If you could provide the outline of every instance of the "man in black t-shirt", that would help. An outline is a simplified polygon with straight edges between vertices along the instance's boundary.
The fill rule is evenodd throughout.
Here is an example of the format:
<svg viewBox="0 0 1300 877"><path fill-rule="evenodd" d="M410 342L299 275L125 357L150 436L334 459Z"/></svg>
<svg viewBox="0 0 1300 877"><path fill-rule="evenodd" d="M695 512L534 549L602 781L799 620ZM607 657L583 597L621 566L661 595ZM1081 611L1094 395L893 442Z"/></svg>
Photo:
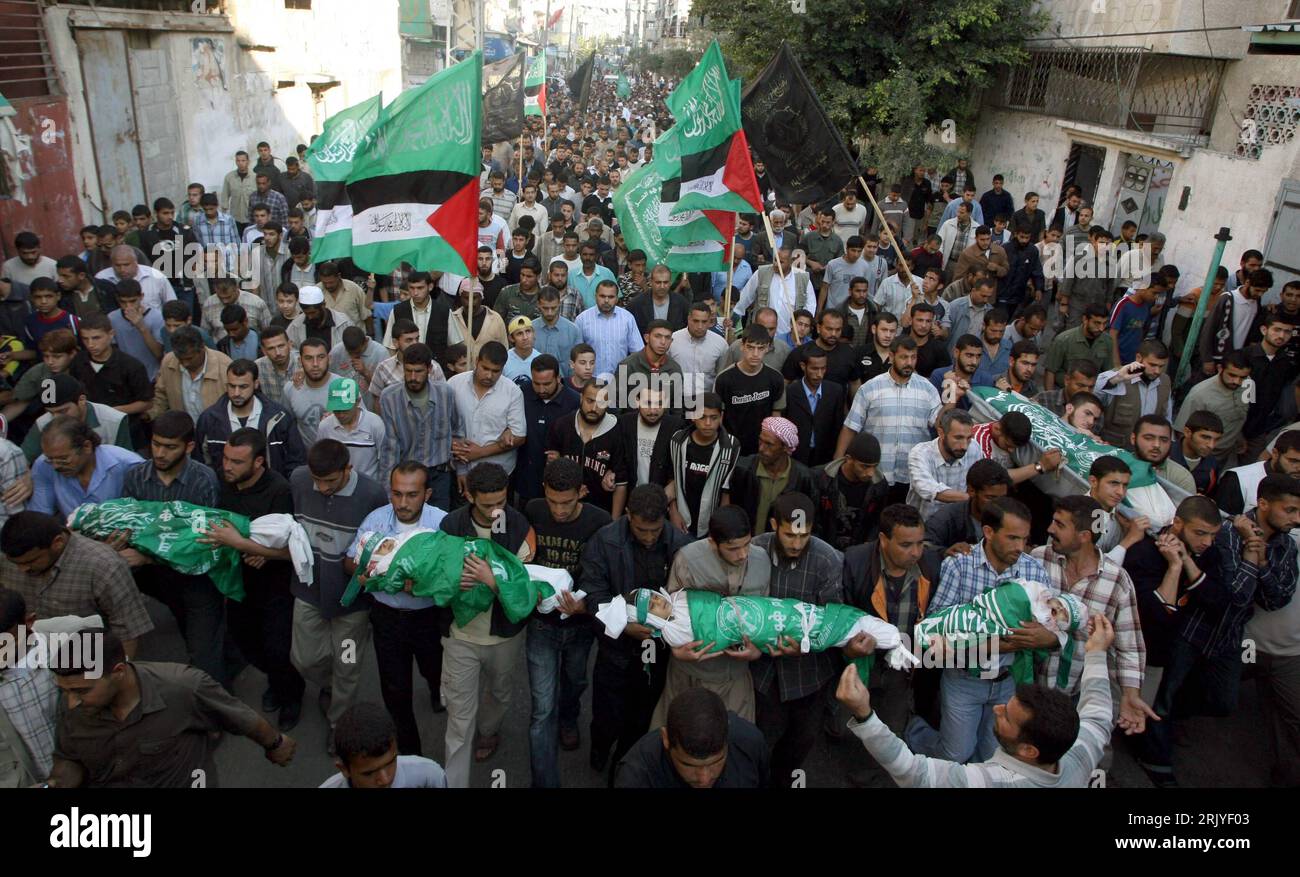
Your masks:
<svg viewBox="0 0 1300 877"><path fill-rule="evenodd" d="M560 610L534 616L529 622L527 652L532 707L529 734L533 788L555 788L560 786L557 747L571 752L580 746L578 723L581 696L587 685L587 664L594 637L590 613L583 599L567 593L559 595ZM612 521L610 515L593 504L581 502L586 490L582 466L564 456L547 463L542 480L545 497L532 499L524 510L536 536L535 564L568 571L577 582L583 548L598 530Z"/></svg>
<svg viewBox="0 0 1300 877"><path fill-rule="evenodd" d="M739 362L721 372L716 378L714 390L722 399L724 405L723 427L740 442L742 457L757 453L758 441L762 420L776 411L783 411L785 407L785 381L780 373L763 363L763 359L772 342L763 326L752 324L746 328L742 337L742 356Z"/></svg>
<svg viewBox="0 0 1300 877"><path fill-rule="evenodd" d="M817 325L817 337L792 351L787 357L782 368L782 374L786 381L797 381L803 374L800 368L804 353L813 345L825 352L827 361L825 379L846 388L858 379L859 366L852 345L840 343L845 319L843 313L836 309L827 309L819 315Z"/></svg>
<svg viewBox="0 0 1300 877"><path fill-rule="evenodd" d="M227 616L230 633L244 656L268 676L268 687L264 693L262 705L265 711L279 709L278 728L285 733L298 724L305 682L290 660L294 600L288 584L295 575L287 549L272 549L234 538L226 527L223 541L242 552L241 569L245 594L243 602L227 601ZM243 428L233 431L224 446L220 470L221 486L217 507L252 519L270 514L293 514L292 491L285 477L267 468L266 438L255 428Z"/></svg>
<svg viewBox="0 0 1300 877"><path fill-rule="evenodd" d="M888 370L890 366L890 357L889 350L899 330L898 317L887 312L877 314L864 339L855 349L859 367L858 378L863 384Z"/></svg>
<svg viewBox="0 0 1300 877"><path fill-rule="evenodd" d="M607 382L589 379L583 389L578 412L563 416L550 423L547 439L547 457L552 460L557 456L571 459L582 465L588 500L607 512L614 518L621 516L626 499L628 478L624 458L624 448L617 418L608 412Z"/></svg>
<svg viewBox="0 0 1300 877"><path fill-rule="evenodd" d="M705 688L691 688L679 694L669 707L665 726L651 731L638 741L616 767L615 786L625 788L758 788L765 786L769 767L768 747L762 733L754 724L727 711L721 696Z"/></svg>
<svg viewBox="0 0 1300 877"><path fill-rule="evenodd" d="M911 307L909 333L918 346L917 351L918 355L916 373L928 378L933 371L952 364L951 358L942 339L935 336L932 331L935 320L935 308L926 302L919 302Z"/></svg>

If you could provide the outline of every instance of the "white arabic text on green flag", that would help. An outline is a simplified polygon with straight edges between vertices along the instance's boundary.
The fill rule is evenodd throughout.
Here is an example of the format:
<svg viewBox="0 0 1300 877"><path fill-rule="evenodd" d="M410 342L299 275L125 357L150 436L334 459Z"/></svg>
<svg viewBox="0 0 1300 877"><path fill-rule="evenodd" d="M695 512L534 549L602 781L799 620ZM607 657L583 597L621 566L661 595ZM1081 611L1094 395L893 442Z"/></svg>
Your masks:
<svg viewBox="0 0 1300 877"><path fill-rule="evenodd" d="M382 95L376 95L330 117L325 123L323 131L309 147L306 158L317 189L317 214L312 243L312 260L316 262L350 257L351 251L352 208L345 185L356 152L381 115Z"/></svg>

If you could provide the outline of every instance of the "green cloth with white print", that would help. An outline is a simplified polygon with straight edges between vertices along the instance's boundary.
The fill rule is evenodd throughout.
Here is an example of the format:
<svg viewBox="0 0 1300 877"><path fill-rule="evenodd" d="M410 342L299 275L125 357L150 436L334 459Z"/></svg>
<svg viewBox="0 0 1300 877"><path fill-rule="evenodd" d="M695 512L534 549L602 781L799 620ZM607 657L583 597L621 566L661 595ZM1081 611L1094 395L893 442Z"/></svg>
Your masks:
<svg viewBox="0 0 1300 877"><path fill-rule="evenodd" d="M933 613L918 623L915 629L917 642L927 651L932 637L941 636L955 643L975 643L1012 632L1026 622L1034 620L1031 600L1025 586L1016 581L1009 581L986 591L967 603L951 606ZM1046 652L1041 650L1018 650L1014 654L1011 672L1017 682L1033 682L1035 656L1046 658ZM969 672L977 677L984 671L972 661Z"/></svg>
<svg viewBox="0 0 1300 877"><path fill-rule="evenodd" d="M693 637L702 643L713 643L712 653L741 645L745 637L762 651L779 647L781 638L790 637L799 643L806 635L811 652L822 652L841 644L851 636L855 624L868 613L846 604L817 605L789 598L742 596L723 596L713 591L693 590L689 592L688 605ZM853 660L865 685L874 662L874 654Z"/></svg>
<svg viewBox="0 0 1300 877"><path fill-rule="evenodd" d="M403 592L407 579L412 581L411 595L431 599L440 607L450 606L458 626L464 627L476 616L490 608L494 600L500 603L508 620L515 624L531 614L540 599L554 592L548 584L532 581L520 558L490 540L458 537L441 531L427 531L410 535L397 550L384 574L362 580L376 549L390 534L374 533L362 543L356 570L341 600L342 606L350 606L362 591ZM486 559L497 582L497 594L481 582L468 590L461 590L460 581L465 558L472 554Z"/></svg>
<svg viewBox="0 0 1300 877"><path fill-rule="evenodd" d="M91 538L104 539L119 531L130 531L129 545L154 561L186 575L207 575L222 594L239 602L244 598L240 552L227 546L202 544L199 540L216 520L229 522L246 539L250 534L250 522L247 517L227 511L200 506L181 501L146 501L116 499L96 504L83 504L73 512L70 528Z"/></svg>

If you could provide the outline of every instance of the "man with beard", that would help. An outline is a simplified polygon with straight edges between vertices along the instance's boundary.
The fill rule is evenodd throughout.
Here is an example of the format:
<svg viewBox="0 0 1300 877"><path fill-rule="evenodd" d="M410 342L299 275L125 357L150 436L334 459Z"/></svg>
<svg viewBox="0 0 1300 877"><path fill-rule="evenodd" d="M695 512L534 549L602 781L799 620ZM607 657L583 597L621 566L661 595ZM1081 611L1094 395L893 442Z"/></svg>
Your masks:
<svg viewBox="0 0 1300 877"><path fill-rule="evenodd" d="M794 459L805 465L816 466L831 462L841 418L844 414L846 394L843 384L825 380L828 369L829 354L815 343L803 351L799 365L802 378L787 386L787 406L785 415L796 427L799 434L807 437L794 452Z"/></svg>
<svg viewBox="0 0 1300 877"><path fill-rule="evenodd" d="M1242 462L1257 460L1268 442L1271 435L1287 421L1284 413L1294 401L1294 393L1290 391L1300 365L1288 356L1287 350L1292 340L1294 329L1289 321L1275 312L1263 314L1260 340L1246 348L1245 352L1250 361L1254 386L1254 396L1249 402L1249 408L1243 430L1246 446L1241 456Z"/></svg>
<svg viewBox="0 0 1300 877"><path fill-rule="evenodd" d="M792 422L780 416L766 417L761 423L757 454L741 457L731 475L728 489L724 493L729 503L745 510L753 525L753 536L767 532L769 510L779 497L788 493L798 493L811 497L815 491L815 479L811 470L791 457L799 444L798 430Z"/></svg>
<svg viewBox="0 0 1300 877"><path fill-rule="evenodd" d="M506 326L498 312L484 306L481 288L470 279L460 281L457 294L457 306L451 311L448 325L447 338L449 345L460 344L465 346L467 363L476 361L485 347L492 342L500 343L504 349L508 349L509 342Z"/></svg>
<svg viewBox="0 0 1300 877"><path fill-rule="evenodd" d="M878 311L869 328L869 332L856 347L854 352L857 358L857 383L862 384L888 371L890 364L890 347L898 334L899 325L897 316L886 311Z"/></svg>
<svg viewBox="0 0 1300 877"><path fill-rule="evenodd" d="M292 379L299 367L298 354L289 341L285 329L271 325L262 332L259 338L259 345L263 354L256 360L259 382L259 390L265 398L279 405L284 406L284 388ZM372 379L372 392L375 387Z"/></svg>
<svg viewBox="0 0 1300 877"><path fill-rule="evenodd" d="M788 381L796 381L803 373L801 366L804 356L815 348L823 353L826 359L825 379L847 389L857 389L851 386L859 379L859 366L854 354L852 345L841 342L845 319L842 311L830 307L818 315L816 336L788 354L781 370L782 376Z"/></svg>
<svg viewBox="0 0 1300 877"><path fill-rule="evenodd" d="M582 294L570 282L569 268L562 259L556 258L547 266L547 284L541 287L542 291L550 290L556 294L559 302L558 312L560 316L571 321L587 307ZM538 292L538 308L540 313L541 292Z"/></svg>
<svg viewBox="0 0 1300 877"><path fill-rule="evenodd" d="M684 392L688 406L695 397L712 389L716 375L717 363L727 350L728 346L722 335L710 330L714 320L712 309L707 302L695 302L690 306L686 327L673 333L668 355L681 366L685 379Z"/></svg>
<svg viewBox="0 0 1300 877"><path fill-rule="evenodd" d="M978 443L972 446L971 439L974 423L970 413L951 408L940 416L937 426L938 438L913 446L908 453L909 492L907 496L907 503L920 511L923 518L929 518L945 503L968 500L970 496L965 492L966 474L973 463L985 457Z"/></svg>
<svg viewBox="0 0 1300 877"><path fill-rule="evenodd" d="M578 410L580 399L579 393L561 381L558 360L549 354L540 354L531 364L530 381L519 385L522 391L527 428L527 437L518 452L518 460L515 470L515 490L518 501L525 506L529 501L543 496L543 473L547 460L547 439L551 425Z"/></svg>
<svg viewBox="0 0 1300 877"><path fill-rule="evenodd" d="M723 399L715 393L704 393L701 398L694 419L672 436L670 447L671 472L666 491L669 504L667 512L676 528L699 539L706 534L709 520L721 503L722 493L728 488L730 476L741 454L739 441L722 428Z"/></svg>
<svg viewBox="0 0 1300 877"><path fill-rule="evenodd" d="M622 514L627 494L627 473L617 417L608 412L608 385L603 381L592 379L583 387L579 408L573 417L560 417L549 426L547 436L547 458L565 457L574 460L582 466L588 497L592 503L616 518Z"/></svg>
<svg viewBox="0 0 1300 877"><path fill-rule="evenodd" d="M1135 456L1140 460L1149 463L1156 474L1189 494L1196 494L1196 483L1191 473L1183 466L1170 458L1174 435L1172 426L1166 417L1158 415L1143 415L1134 427L1130 439Z"/></svg>
<svg viewBox="0 0 1300 877"><path fill-rule="evenodd" d="M286 329L286 335L294 346L299 347L307 339L318 339L327 345L327 351L342 343L342 331L353 323L342 312L326 307L324 293L319 287L307 286L299 290L299 304L303 312L293 319Z"/></svg>
<svg viewBox="0 0 1300 877"><path fill-rule="evenodd" d="M945 408L970 409L970 403L965 394L970 390L975 372L983 355L983 347L979 338L974 335L967 334L957 338L953 348L953 365L936 370L929 376L929 380L939 393Z"/></svg>
<svg viewBox="0 0 1300 877"><path fill-rule="evenodd" d="M1021 341L1030 341L1039 353L1043 353L1040 343L1043 330L1046 324L1046 309L1040 304L1031 304L1021 308L1013 317L1012 322L1007 326L1003 341L1012 346Z"/></svg>
<svg viewBox="0 0 1300 877"><path fill-rule="evenodd" d="M845 318L845 324L841 336L860 346L867 337L879 311L869 296L869 282L864 278L855 278L849 282L848 297L842 308Z"/></svg>
<svg viewBox="0 0 1300 877"><path fill-rule="evenodd" d="M928 379L938 368L951 366L952 359L941 337L936 334L935 320L936 310L934 306L923 301L910 306L909 335L916 343L918 348L917 372Z"/></svg>
<svg viewBox="0 0 1300 877"><path fill-rule="evenodd" d="M1121 691L1118 725L1128 734L1141 734L1145 729L1147 720L1157 718L1141 695L1146 654L1140 622L1136 590L1131 578L1121 565L1104 555L1096 546L1097 535L1092 526L1099 504L1089 496L1072 495L1058 498L1049 530L1050 544L1035 548L1031 555L1042 562L1053 591L1073 594L1088 608L1090 616L1104 616L1115 629L1115 639L1109 661L1113 663L1112 681ZM1054 651L1037 675L1039 679L1053 682L1057 688L1072 696L1078 695L1083 666L1077 659L1066 663L1059 651ZM1085 623L1068 635L1074 639L1074 655L1078 654L1088 638L1088 627Z"/></svg>
<svg viewBox="0 0 1300 877"><path fill-rule="evenodd" d="M287 585L294 574L288 548L271 549L241 537L233 527L213 526L204 539L215 545L227 545L239 551L245 598L241 601L228 601L226 609L230 632L241 653L268 678L262 697L263 711L279 710L278 728L286 733L299 723L305 683L289 658L292 635L293 598ZM287 478L269 464L266 438L256 429L245 427L235 430L221 447L221 487L216 507L253 519L268 514L293 514L293 501Z"/></svg>
<svg viewBox="0 0 1300 877"><path fill-rule="evenodd" d="M1056 634L1033 621L998 639L993 663L976 668L944 668L940 698L942 721L938 733L925 722L916 719L908 729L908 743L914 751L961 764L988 760L996 749L995 710L1008 702L1016 692L1016 684L1009 671L1014 652L1024 649L1046 649L1058 647ZM950 556L943 561L939 586L929 606L929 614L966 602L1006 581L1032 581L1051 587L1042 564L1024 552L1031 528L1031 514L1024 504L1010 497L989 502L981 517L982 540L967 554Z"/></svg>
<svg viewBox="0 0 1300 877"><path fill-rule="evenodd" d="M442 646L439 631L439 612L432 599L403 592L374 592L369 612L384 704L397 726L397 746L402 755L420 755L421 740L413 708L413 661L427 684L434 713L445 712L441 702ZM446 513L442 508L432 504L428 469L419 460L404 459L388 470L389 503L370 512L362 522L347 555L355 564L361 553L361 534L372 532L396 536L415 529L438 529Z"/></svg>
<svg viewBox="0 0 1300 877"><path fill-rule="evenodd" d="M993 500L1006 497L1013 483L1004 466L988 458L973 463L967 473L965 487L969 499L944 505L932 516L924 520L925 541L927 549L934 553L935 563L946 557L969 554L982 537L981 520L984 510Z"/></svg>
<svg viewBox="0 0 1300 877"><path fill-rule="evenodd" d="M1231 352L1243 350L1256 322L1260 301L1272 287L1275 278L1269 270L1261 268L1250 273L1249 280L1229 294L1221 295L1212 312L1207 314L1198 339L1199 352L1204 374L1211 375L1223 369Z"/></svg>
<svg viewBox="0 0 1300 877"><path fill-rule="evenodd" d="M774 647L751 666L756 699L756 721L772 749L771 785L776 788L788 788L816 742L825 686L837 677L838 663L830 651L801 655L797 638L785 635L779 647ZM790 492L779 497L771 504L767 531L752 541L767 557L770 580L768 595L777 598L789 598L815 605L843 602L842 576L844 567L843 554L813 534L815 503L805 492ZM864 634L854 638L860 647L870 638Z"/></svg>
<svg viewBox="0 0 1300 877"><path fill-rule="evenodd" d="M254 428L265 440L263 455L268 469L286 476L305 461L305 450L293 416L283 406L262 395L257 366L248 359L233 361L226 369L226 391L223 397L201 414L195 426L195 457L215 470L222 465L224 445L234 431L243 428Z"/></svg>
<svg viewBox="0 0 1300 877"><path fill-rule="evenodd" d="M992 279L985 277L974 282L969 293L953 300L947 306L941 323L949 339L959 338L966 334L980 336L987 315L993 310L996 284Z"/></svg>
<svg viewBox="0 0 1300 877"><path fill-rule="evenodd" d="M427 485L433 505L443 509L449 508L451 496L451 463L452 441L465 437L465 431L460 411L454 402L447 382L430 382L432 354L426 345L416 343L407 348L403 355L403 382L386 388L380 398L379 408L384 429L377 470L381 474L390 472L401 461L417 461L428 469Z"/></svg>
<svg viewBox="0 0 1300 877"><path fill-rule="evenodd" d="M649 728L651 717L662 690L668 661L660 639L652 637L652 628L631 622L617 639L599 634L593 681L590 764L598 772L604 771L612 755L615 765ZM658 590L665 587L677 553L694 538L667 522L668 497L659 485L642 483L629 493L627 515L603 527L591 539L583 554L582 573L576 585L587 594L585 604L596 607L640 587Z"/></svg>
<svg viewBox="0 0 1300 877"><path fill-rule="evenodd" d="M897 627L901 631L911 631L926 614L940 575L939 557L926 549L925 528L920 514L911 506L895 504L881 510L878 536L845 549L842 579L843 601ZM869 684L873 705L886 726L897 735L903 735L915 708L914 686L920 677L914 672L895 670L878 660L870 673ZM849 783L861 787L880 785L884 777L879 764L848 774ZM842 649L844 658L849 660L874 653L875 644L871 637L864 635L854 639Z"/></svg>
<svg viewBox="0 0 1300 877"><path fill-rule="evenodd" d="M670 594L683 589L712 591L725 596L769 596L771 564L765 551L752 544L751 525L747 513L735 506L724 506L713 512L708 524L707 538L691 543L676 554L668 579L667 590ZM664 689L651 722L652 727L662 724L671 703L678 694L692 688L703 687L721 695L729 710L752 722L755 715L755 695L749 665L763 654L746 636L740 645L721 651L711 651L712 645L698 640L673 648Z"/></svg>
<svg viewBox="0 0 1300 877"><path fill-rule="evenodd" d="M1234 350L1224 358L1221 371L1216 376L1197 383L1183 400L1174 423L1175 429L1182 430L1191 414L1198 411L1211 411L1220 417L1224 430L1213 450L1221 468L1226 468L1231 458L1244 452L1246 443L1242 433L1249 409L1243 385L1252 372L1251 362L1243 350Z"/></svg>
<svg viewBox="0 0 1300 877"><path fill-rule="evenodd" d="M581 743L578 728L581 695L587 686L587 664L595 632L587 602L564 592L558 596L560 612L536 613L529 621L526 650L532 706L529 736L533 788L554 788L560 785L557 749L576 750ZM534 562L542 566L566 570L577 580L582 570L581 560L585 546L599 530L611 523L610 515L583 500L586 491L582 466L566 458L558 458L546 464L543 476L544 497L531 500L525 508L525 515L536 533L537 548Z"/></svg>
<svg viewBox="0 0 1300 877"><path fill-rule="evenodd" d="M857 392L837 443L836 456L842 456L855 436L870 424L882 447L881 473L891 484L890 498L900 500L906 497L909 487L908 453L915 445L929 441L931 429L939 416L942 403L938 392L931 383L915 373L916 345L912 338L896 338L891 346L891 363L889 371L865 382Z"/></svg>
<svg viewBox="0 0 1300 877"><path fill-rule="evenodd" d="M305 339L299 346L299 358L300 368L284 391L286 407L292 412L296 421L304 448L309 448L317 439L318 427L326 409L330 383L340 377L329 371L329 348L324 340L316 337Z"/></svg>
<svg viewBox="0 0 1300 877"><path fill-rule="evenodd" d="M1196 588L1182 614L1181 630L1173 640L1153 708L1161 720L1147 729L1147 750L1141 763L1153 780L1163 786L1176 784L1172 764L1174 718L1183 718L1187 713L1174 711L1182 688L1194 676L1202 680L1202 712L1215 716L1228 716L1236 709L1242 668L1243 631L1257 608L1274 613L1292 602L1296 588L1296 543L1290 532L1300 524L1300 480L1276 473L1260 481L1257 508L1224 524L1214 538L1213 548L1197 559L1196 566L1206 574L1206 583ZM1173 577L1173 562L1169 562L1169 578Z"/></svg>
<svg viewBox="0 0 1300 877"><path fill-rule="evenodd" d="M999 376L1004 375L1009 366L1010 350L1003 338L1009 319L1005 310L997 306L986 314L980 334L983 349L980 362L971 380L972 386L992 386Z"/></svg>
<svg viewBox="0 0 1300 877"><path fill-rule="evenodd" d="M672 437L683 425L683 418L667 413L665 405L666 398L663 389L652 386L642 386L631 400L636 408L619 416L619 430L630 490L640 484L652 483L664 486L671 480L671 463L669 449Z"/></svg>
<svg viewBox="0 0 1300 877"><path fill-rule="evenodd" d="M582 311L575 320L575 325L582 331L585 343L590 344L596 354L595 375L612 375L620 362L643 347L644 342L634 317L627 309L617 307L617 284L603 280L596 288L596 306Z"/></svg>
<svg viewBox="0 0 1300 877"><path fill-rule="evenodd" d="M106 541L131 565L141 592L159 599L173 612L185 638L190 663L224 684L229 682L223 655L225 629L224 598L206 575L185 575L163 564L151 562L146 556L128 546L129 532L119 531ZM161 502L180 501L211 508L217 505L219 483L215 471L189 457L194 449L194 422L184 411L167 411L154 420L151 442L151 459L129 470L122 482L121 497L132 500Z"/></svg>
<svg viewBox="0 0 1300 877"><path fill-rule="evenodd" d="M1037 395L1039 389L1034 379L1039 357L1039 351L1033 341L1017 341L1010 347L1009 364L1007 371L996 379L993 385L996 389L1017 393L1027 398L1031 398ZM1003 345L1009 344L1004 334Z"/></svg>
<svg viewBox="0 0 1300 877"><path fill-rule="evenodd" d="M1056 471L1064 461L1060 449L1051 448L1039 455L1032 443L1032 426L1027 416L1020 411L1009 411L997 420L976 425L972 433L971 442L979 446L985 458L994 460L1006 469L1013 484L1020 484L1046 472Z"/></svg>
<svg viewBox="0 0 1300 877"><path fill-rule="evenodd" d="M1092 303L1083 310L1081 323L1056 335L1048 349L1044 378L1044 387L1048 390L1055 389L1064 382L1066 365L1081 360L1091 360L1099 370L1111 368L1113 363L1113 341L1105 329L1108 313L1104 304Z"/></svg>
<svg viewBox="0 0 1300 877"><path fill-rule="evenodd" d="M1227 514L1236 515L1251 511L1256 505L1259 484L1265 478L1276 473L1300 478L1300 431L1291 430L1281 433L1266 459L1228 470L1221 478L1215 497L1220 509Z"/></svg>

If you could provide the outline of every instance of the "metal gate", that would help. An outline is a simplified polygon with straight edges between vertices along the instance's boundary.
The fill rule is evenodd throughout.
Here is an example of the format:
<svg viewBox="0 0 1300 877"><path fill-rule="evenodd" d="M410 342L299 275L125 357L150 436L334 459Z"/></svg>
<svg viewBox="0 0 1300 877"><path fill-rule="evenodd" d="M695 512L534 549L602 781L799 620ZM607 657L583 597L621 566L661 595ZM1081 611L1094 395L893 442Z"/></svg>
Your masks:
<svg viewBox="0 0 1300 877"><path fill-rule="evenodd" d="M1280 188L1274 210L1272 223L1264 252L1264 266L1274 274L1274 286L1261 302L1268 305L1279 300L1282 286L1293 280L1300 280L1300 180L1283 180Z"/></svg>
<svg viewBox="0 0 1300 877"><path fill-rule="evenodd" d="M129 210L144 199L145 190L125 31L85 29L76 34L101 194L105 223L116 210Z"/></svg>

